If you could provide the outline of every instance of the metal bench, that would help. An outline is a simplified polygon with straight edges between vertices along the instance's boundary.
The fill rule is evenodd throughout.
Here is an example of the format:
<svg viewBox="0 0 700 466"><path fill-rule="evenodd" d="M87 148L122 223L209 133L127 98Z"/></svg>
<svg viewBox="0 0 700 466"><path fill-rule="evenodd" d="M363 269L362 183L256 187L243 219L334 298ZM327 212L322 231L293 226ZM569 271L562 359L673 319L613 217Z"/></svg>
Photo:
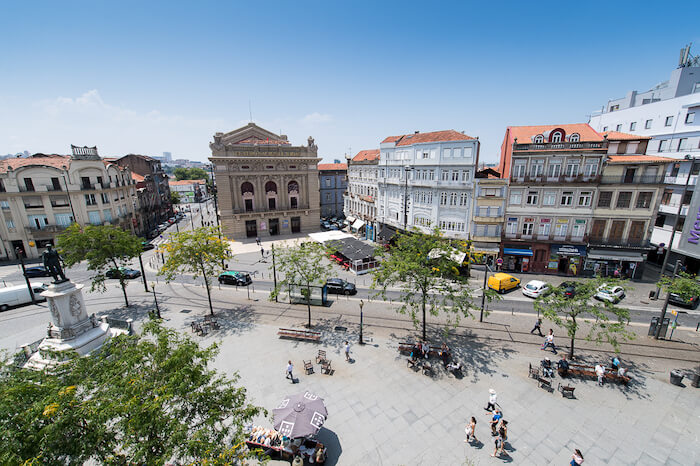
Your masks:
<svg viewBox="0 0 700 466"><path fill-rule="evenodd" d="M313 341L318 342L320 339L320 332L308 330L300 329L295 329L279 328L278 335L282 338L288 338L293 339Z"/></svg>
<svg viewBox="0 0 700 466"><path fill-rule="evenodd" d="M529 363L529 374L528 376L535 379L539 379L540 377L540 368L538 367L533 367L531 363Z"/></svg>

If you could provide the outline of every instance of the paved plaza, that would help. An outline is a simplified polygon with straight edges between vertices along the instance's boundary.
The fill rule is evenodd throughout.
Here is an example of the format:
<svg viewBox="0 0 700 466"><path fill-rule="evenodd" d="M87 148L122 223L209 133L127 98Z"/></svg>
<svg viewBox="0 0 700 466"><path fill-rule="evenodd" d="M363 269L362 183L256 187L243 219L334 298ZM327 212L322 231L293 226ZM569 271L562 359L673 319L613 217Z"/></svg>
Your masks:
<svg viewBox="0 0 700 466"><path fill-rule="evenodd" d="M446 373L435 359L436 376L430 377L406 367L406 357L398 354L397 343L417 334L410 324L387 304L374 302L365 304L365 346L359 346L357 301L340 299L327 308L312 308L312 318L322 335L320 344L278 339L278 327L300 327L306 322L306 307L269 303L263 293L255 293L249 301L245 291L231 288L214 289L213 296L221 329L203 337L191 333L189 323L207 314L205 292L200 286L160 285L159 295L166 324L187 333L203 344L218 342L221 350L215 365L226 374L238 373L253 402L271 411L286 394L310 390L324 398L330 415L319 437L329 448L329 464L446 465L510 463L568 465L574 447L583 450L587 464L697 464L700 460L699 392L685 379L685 387L672 386L668 380L669 368L691 369L700 360L695 332L679 331L678 342L661 342L657 345L641 336L634 346L623 347L622 361L630 367L634 380L628 387L613 385L597 387L594 381L572 380L576 399L565 399L556 391L549 394L528 377L528 363L536 364L546 355L539 348L540 337L528 335L532 318L495 312L482 324L468 318L446 340L466 369L462 380ZM41 336L50 317L46 308L35 306L7 311L0 322L0 345L8 349ZM103 295L87 293L87 307L122 318L133 317L139 325L152 305L152 297L134 282L128 288L134 305L129 309L122 309L118 289ZM509 424L508 457L492 458L493 446L484 409L490 387L498 391L498 402ZM314 360L319 348L327 351L335 373L323 376L317 363L314 375L303 374L303 360ZM579 353L589 364L608 360L609 351L581 341ZM483 444L464 444L464 426L471 415L478 419L476 435ZM437 319L430 318L431 341L438 344L444 340ZM291 385L284 375L287 359L293 360L298 384ZM350 339L352 363L346 362L342 349L344 340ZM653 359L632 354L665 355L667 359ZM271 427L271 419L259 419L258 423Z"/></svg>

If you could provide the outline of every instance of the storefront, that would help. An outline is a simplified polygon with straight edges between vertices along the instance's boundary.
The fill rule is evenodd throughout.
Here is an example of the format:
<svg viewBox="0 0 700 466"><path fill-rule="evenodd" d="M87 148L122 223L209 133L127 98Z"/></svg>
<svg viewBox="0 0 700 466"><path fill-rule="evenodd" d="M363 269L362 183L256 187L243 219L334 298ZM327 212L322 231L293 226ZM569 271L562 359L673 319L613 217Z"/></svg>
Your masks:
<svg viewBox="0 0 700 466"><path fill-rule="evenodd" d="M500 269L504 271L521 272L525 272L529 271L529 266L533 253L529 246L525 248L521 245L505 245L503 249L503 263Z"/></svg>
<svg viewBox="0 0 700 466"><path fill-rule="evenodd" d="M549 261L547 265L547 272L563 275L577 276L582 273L583 262L586 256L586 247L582 245L575 245L553 244L550 247L550 252Z"/></svg>
<svg viewBox="0 0 700 466"><path fill-rule="evenodd" d="M641 279L643 274L645 250L634 249L592 248L589 252L584 267L585 275L621 278Z"/></svg>
<svg viewBox="0 0 700 466"><path fill-rule="evenodd" d="M483 264L485 263L490 266L493 266L496 262L500 251L497 243L480 243L476 242L471 245L470 258L471 262L477 264Z"/></svg>

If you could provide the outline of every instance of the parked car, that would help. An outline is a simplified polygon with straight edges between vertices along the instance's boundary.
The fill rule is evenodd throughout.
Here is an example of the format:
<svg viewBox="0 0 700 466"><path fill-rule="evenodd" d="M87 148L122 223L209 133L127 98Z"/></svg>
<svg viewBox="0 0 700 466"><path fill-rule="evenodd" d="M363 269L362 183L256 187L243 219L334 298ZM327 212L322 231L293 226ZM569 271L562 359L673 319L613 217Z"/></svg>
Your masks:
<svg viewBox="0 0 700 466"><path fill-rule="evenodd" d="M31 303L31 297L26 284L21 285L0 288L0 311L5 311L11 307ZM31 283L33 293L36 301L46 301L45 297L41 296L41 293L47 290L47 286L40 283Z"/></svg>
<svg viewBox="0 0 700 466"><path fill-rule="evenodd" d="M26 275L26 276L30 278L35 277L50 277L51 275L47 269L43 266L36 266L34 267L29 267L25 269Z"/></svg>
<svg viewBox="0 0 700 466"><path fill-rule="evenodd" d="M577 284L576 282L564 282L559 285L559 288L563 290L564 297L571 298L575 297Z"/></svg>
<svg viewBox="0 0 700 466"><path fill-rule="evenodd" d="M685 299L679 295L675 293L671 293L669 297L669 303L692 309L696 309L700 301L700 297L695 296L688 299Z"/></svg>
<svg viewBox="0 0 700 466"><path fill-rule="evenodd" d="M141 272L137 270L125 267L120 267L116 269L111 269L106 272L106 277L112 279L118 279L122 275L126 279L133 279L137 278L141 276Z"/></svg>
<svg viewBox="0 0 700 466"><path fill-rule="evenodd" d="M244 272L232 271L225 271L218 276L218 280L220 284L227 284L239 286L245 286L251 284L252 280L249 274Z"/></svg>
<svg viewBox="0 0 700 466"><path fill-rule="evenodd" d="M142 241L141 246L142 244L142 249L145 251L154 249L155 247L155 245L154 245L148 241Z"/></svg>
<svg viewBox="0 0 700 466"><path fill-rule="evenodd" d="M593 297L597 299L613 303L617 303L625 297L625 293L623 288L619 286L614 286L610 287L605 285L599 287L597 292Z"/></svg>
<svg viewBox="0 0 700 466"><path fill-rule="evenodd" d="M537 298L542 295L546 293L550 290L550 285L545 282L538 280L530 280L522 289L523 295L533 298Z"/></svg>
<svg viewBox="0 0 700 466"><path fill-rule="evenodd" d="M326 285L327 292L334 294L355 295L357 291L355 284L351 283L339 278L332 278L327 280Z"/></svg>
<svg viewBox="0 0 700 466"><path fill-rule="evenodd" d="M339 229L339 228L336 224L332 224L329 226L329 230L334 231L340 230Z"/></svg>
<svg viewBox="0 0 700 466"><path fill-rule="evenodd" d="M496 273L488 278L487 286L492 289L500 293L504 293L509 290L516 288L520 285L520 279L508 274L504 273Z"/></svg>
<svg viewBox="0 0 700 466"><path fill-rule="evenodd" d="M331 224L326 221L322 221L320 224L321 227L325 230L330 230L331 226Z"/></svg>

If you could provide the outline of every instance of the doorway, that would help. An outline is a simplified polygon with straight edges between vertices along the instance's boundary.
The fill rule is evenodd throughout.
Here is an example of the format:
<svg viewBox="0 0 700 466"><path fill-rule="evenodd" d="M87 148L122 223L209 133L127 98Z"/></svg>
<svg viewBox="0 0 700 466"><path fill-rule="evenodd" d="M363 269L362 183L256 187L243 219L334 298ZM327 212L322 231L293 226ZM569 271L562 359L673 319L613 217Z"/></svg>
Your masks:
<svg viewBox="0 0 700 466"><path fill-rule="evenodd" d="M292 217L291 220L291 232L294 233L299 233L301 228L300 227L300 217Z"/></svg>
<svg viewBox="0 0 700 466"><path fill-rule="evenodd" d="M563 274L567 274L569 265L569 261L567 257L561 257L559 258L558 267L558 273Z"/></svg>
<svg viewBox="0 0 700 466"><path fill-rule="evenodd" d="M17 250L21 251L21 255L25 258L27 257L23 242L22 240L15 240L11 242L12 246L12 249L15 254L15 257L19 259L19 257L17 254Z"/></svg>
<svg viewBox="0 0 700 466"><path fill-rule="evenodd" d="M274 218L276 219L270 219L269 222L269 229L270 235L279 235L279 219Z"/></svg>
<svg viewBox="0 0 700 466"><path fill-rule="evenodd" d="M251 221L246 221L245 226L246 224L246 234L247 238L250 238L257 237L257 222L254 220L249 220Z"/></svg>

